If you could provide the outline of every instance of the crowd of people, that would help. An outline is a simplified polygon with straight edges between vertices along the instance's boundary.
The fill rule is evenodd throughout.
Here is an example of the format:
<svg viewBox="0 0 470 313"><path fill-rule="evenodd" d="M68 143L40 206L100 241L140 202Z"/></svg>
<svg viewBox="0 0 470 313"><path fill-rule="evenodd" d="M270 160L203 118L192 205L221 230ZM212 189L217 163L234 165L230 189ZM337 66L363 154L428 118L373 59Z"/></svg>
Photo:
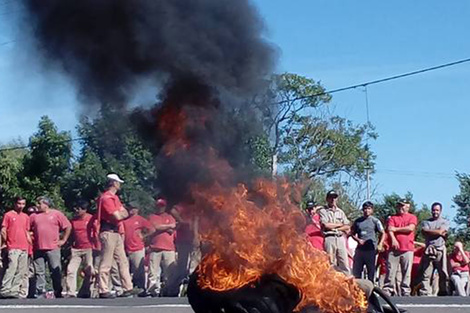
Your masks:
<svg viewBox="0 0 470 313"><path fill-rule="evenodd" d="M308 222L305 232L313 248L324 251L329 257L330 261L338 270L355 277L368 279L392 296L409 296L413 295L424 296L451 295L469 296L469 273L470 253L464 250L462 242L456 241L451 253L447 253L446 242L450 222L442 217L442 204L437 202L431 204L431 217L420 222L416 216L410 213L410 203L404 199L397 202L396 213L387 218L384 225L374 214L374 204L368 200L362 206L363 215L351 223L345 213L337 205L338 194L333 190L327 193L325 206L317 205L314 201L307 202ZM414 240L419 224L425 240L424 244Z"/></svg>
<svg viewBox="0 0 470 313"><path fill-rule="evenodd" d="M195 231L194 222L185 217L184 208L177 205L169 208L165 199L156 199L154 213L146 218L139 215L139 209L131 205L124 206L117 195L123 181L117 174L108 174L106 190L96 201L96 210L91 215L88 201L79 201L73 206L74 216L70 221L60 210L55 209L51 200L44 196L37 198L37 205L26 209L26 199L18 196L14 201L14 207L3 216L1 235L3 245L0 298L55 298L68 297L97 298L134 297L178 296L181 292L181 287L188 275L195 267L200 257L194 247L198 237ZM70 255L65 256L63 247L71 244ZM49 273L53 291L49 291L46 274ZM80 280L82 284L77 292L77 285ZM67 264L66 269L62 270L63 264Z"/></svg>
<svg viewBox="0 0 470 313"><path fill-rule="evenodd" d="M59 210L55 209L51 200L45 196L38 197L36 206L26 208L26 199L19 197L15 198L13 209L4 214L1 228L2 266L0 273L0 298L16 298L69 297L96 298L178 296L183 295L188 276L196 267L201 258L197 219L190 218L182 205L169 205L164 198L156 199L152 214L145 218L139 214L139 208L132 205L123 205L118 195L123 180L117 174L108 174L106 189L96 201L96 208L91 210L89 202L81 200L73 206L74 216L70 220ZM307 203L307 217L306 236L313 249L324 251L332 264L337 270L354 277L368 279L391 295L396 296L452 294L463 296L468 295L470 253L464 250L462 242L456 242L451 253L447 254L446 243L449 222L441 216L442 205L436 202L431 205L431 218L420 222L425 241L421 243L414 241L419 221L416 216L410 213L410 203L403 199L397 203L396 214L387 218L384 225L374 214L374 204L368 200L362 206L363 215L351 223L345 213L337 206L338 194L333 190L326 194L326 205L319 205L312 201ZM48 274L53 285L48 284Z"/></svg>

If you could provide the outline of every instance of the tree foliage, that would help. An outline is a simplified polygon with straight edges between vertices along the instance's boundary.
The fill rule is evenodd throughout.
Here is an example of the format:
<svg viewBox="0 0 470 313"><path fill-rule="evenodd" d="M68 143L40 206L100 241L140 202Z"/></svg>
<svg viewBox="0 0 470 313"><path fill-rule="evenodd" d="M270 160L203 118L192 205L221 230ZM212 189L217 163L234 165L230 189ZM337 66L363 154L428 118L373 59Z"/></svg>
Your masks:
<svg viewBox="0 0 470 313"><path fill-rule="evenodd" d="M470 242L470 233L469 229L470 219L470 174L460 173L456 175L459 182L459 188L460 190L458 194L454 196L453 200L457 207L457 213L454 220L457 225L457 227L455 231L456 239L466 242Z"/></svg>
<svg viewBox="0 0 470 313"><path fill-rule="evenodd" d="M24 196L28 199L30 203L34 201L36 197L43 195L49 196L54 202L57 207L64 207L64 202L60 192L61 186L65 183L64 179L64 175L70 170L72 157L72 149L71 134L68 132L59 132L55 124L46 116L42 116L38 126L38 131L30 138L29 143L30 149L25 155L23 161L23 169L19 175L20 187Z"/></svg>
<svg viewBox="0 0 470 313"><path fill-rule="evenodd" d="M152 209L153 198L157 192L156 179L157 172L154 165L154 156L137 134L136 128L132 125L129 113L115 109L111 106L103 106L95 119L83 118L77 128L81 138L81 149L77 160L67 178L67 184L63 187L63 192L69 203L81 198L88 200L94 200L103 189L106 174L113 172L119 174L125 182L122 197L124 201L139 206L144 212Z"/></svg>
<svg viewBox="0 0 470 313"><path fill-rule="evenodd" d="M320 83L312 79L289 73L273 76L271 86L268 93L259 100L259 107L263 114L266 130L270 137L272 146L271 153L273 172L277 172L276 167L278 163L283 166L284 172L291 172L295 178L310 177L332 177L341 173L346 173L359 179L363 178L367 169L372 169L374 165L373 161L375 157L366 144L368 138L375 139L377 135L371 125L356 125L344 118L330 114L328 107L331 97Z"/></svg>

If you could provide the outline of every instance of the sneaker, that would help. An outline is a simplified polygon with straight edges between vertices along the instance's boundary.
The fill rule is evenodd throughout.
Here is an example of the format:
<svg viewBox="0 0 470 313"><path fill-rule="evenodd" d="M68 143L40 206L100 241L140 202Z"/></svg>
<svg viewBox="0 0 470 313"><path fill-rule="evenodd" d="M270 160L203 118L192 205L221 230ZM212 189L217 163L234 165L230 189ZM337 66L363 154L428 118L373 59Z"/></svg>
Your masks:
<svg viewBox="0 0 470 313"><path fill-rule="evenodd" d="M137 297L146 298L152 297L152 295L146 291L145 290L141 292L137 295L139 296Z"/></svg>
<svg viewBox="0 0 470 313"><path fill-rule="evenodd" d="M0 299L19 299L19 296L14 294L8 293L2 293L4 294L0 294Z"/></svg>
<svg viewBox="0 0 470 313"><path fill-rule="evenodd" d="M101 293L99 294L99 298L104 299L112 299L116 298L116 296L108 292L106 293Z"/></svg>
<svg viewBox="0 0 470 313"><path fill-rule="evenodd" d="M123 298L129 298L133 297L133 295L132 291L125 291L119 295L118 296L118 297Z"/></svg>
<svg viewBox="0 0 470 313"><path fill-rule="evenodd" d="M69 298L67 299L73 298L77 298L75 295L67 294L63 297L65 298Z"/></svg>
<svg viewBox="0 0 470 313"><path fill-rule="evenodd" d="M90 298L91 298L91 293L84 293L86 294L82 294L78 295L78 298L87 298L85 299Z"/></svg>

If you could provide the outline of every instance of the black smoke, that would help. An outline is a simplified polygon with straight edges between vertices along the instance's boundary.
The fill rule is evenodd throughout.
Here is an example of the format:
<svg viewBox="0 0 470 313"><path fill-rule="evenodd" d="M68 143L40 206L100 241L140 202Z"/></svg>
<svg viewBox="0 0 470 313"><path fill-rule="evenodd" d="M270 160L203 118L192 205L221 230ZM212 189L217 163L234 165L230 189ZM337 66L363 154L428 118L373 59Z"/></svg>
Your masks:
<svg viewBox="0 0 470 313"><path fill-rule="evenodd" d="M150 143L155 152L160 184L163 194L175 202L186 196L190 184L194 182L202 183L211 181L207 167L208 147L215 148L219 158L228 160L231 166L236 169L233 181L239 181L250 172L246 146L247 134L256 133L261 126L249 105L251 97L262 89L267 76L271 74L275 56L272 48L263 38L263 24L256 10L248 0L23 0L27 14L27 21L31 24L40 56L48 63L62 68L75 82L82 102L85 106L104 104L124 109L141 82L151 80L160 99L153 110L137 110L132 117L143 137ZM170 157L160 152L168 139L157 132L162 107L180 106L192 118L204 117L206 121L188 130L188 136L193 144L189 151L175 154Z"/></svg>
<svg viewBox="0 0 470 313"><path fill-rule="evenodd" d="M137 85L144 79L154 80L156 86L167 80L176 81L190 77L228 96L244 96L259 88L260 78L270 74L273 61L272 49L262 38L263 25L254 7L246 0L23 0L28 13L27 20L32 26L40 51L46 60L62 67L74 80L84 103L110 103L123 106L133 94Z"/></svg>

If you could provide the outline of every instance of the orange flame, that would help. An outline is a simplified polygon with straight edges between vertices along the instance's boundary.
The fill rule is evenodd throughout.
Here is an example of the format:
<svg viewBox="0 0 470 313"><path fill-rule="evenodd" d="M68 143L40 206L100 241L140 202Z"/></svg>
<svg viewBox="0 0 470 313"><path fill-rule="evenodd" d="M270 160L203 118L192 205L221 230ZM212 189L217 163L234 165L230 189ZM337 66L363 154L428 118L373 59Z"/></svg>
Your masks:
<svg viewBox="0 0 470 313"><path fill-rule="evenodd" d="M199 278L198 284L203 288L218 291L225 291L245 286L257 280L264 274L276 274L289 283L297 287L301 293L301 301L298 306L298 310L313 305L325 312L345 313L350 312L364 312L367 306L365 296L352 279L333 269L326 254L311 247L303 234L306 220L298 208L301 187L289 183L285 180L276 180L258 179L249 186L242 184L233 187L230 179L234 172L226 160L218 158L216 149L207 148L204 162L208 172L215 181L211 186L192 185L191 194L194 201L194 213L201 217L200 232L201 238L211 244L212 252L205 256L198 268ZM192 147L186 134L188 127L203 126L203 120L193 121L181 109L163 109L159 126L167 140L164 151L168 157L178 150L186 151Z"/></svg>
<svg viewBox="0 0 470 313"><path fill-rule="evenodd" d="M290 186L286 186L285 181L277 182L258 180L253 187L255 195L250 195L246 186L240 184L237 188L227 189L217 184L208 189L194 188L193 195L196 205L207 210L215 210L216 219L209 222L210 227L204 227L203 239L209 241L214 251L205 257L198 268L200 278L198 283L201 287L217 291L223 291L240 288L257 280L264 274L276 274L299 289L302 295L298 310L312 304L325 312L363 312L367 305L364 294L352 279L334 270L330 265L326 254L312 248L300 233L303 229L304 218L296 206L290 199ZM260 208L251 197L260 197L264 203Z"/></svg>

